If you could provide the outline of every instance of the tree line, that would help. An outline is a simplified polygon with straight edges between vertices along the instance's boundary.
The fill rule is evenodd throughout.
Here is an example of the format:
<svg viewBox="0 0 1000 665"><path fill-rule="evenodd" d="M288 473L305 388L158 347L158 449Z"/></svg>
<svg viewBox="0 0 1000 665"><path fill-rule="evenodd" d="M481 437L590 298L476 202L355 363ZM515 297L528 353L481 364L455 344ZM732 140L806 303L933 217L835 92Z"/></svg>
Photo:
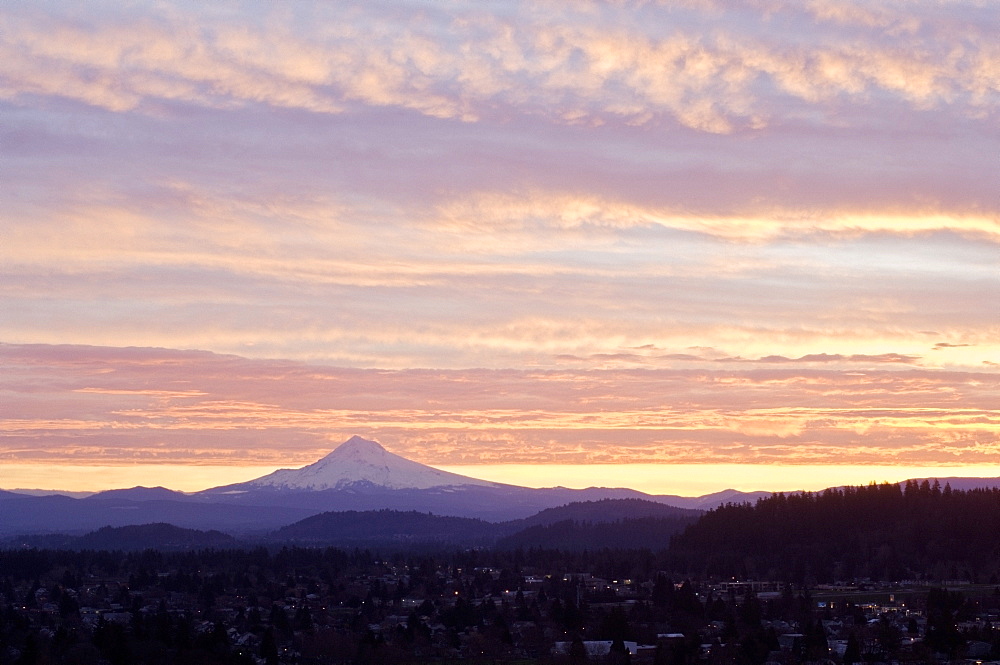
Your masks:
<svg viewBox="0 0 1000 665"><path fill-rule="evenodd" d="M908 579L961 580L995 584L1000 572L1000 488L953 490L949 485L911 481L904 484L877 484L829 489L816 493L775 494L752 504L729 504L711 511L672 539L666 568L700 578L712 576L783 580L803 584L856 580L891 581Z"/></svg>

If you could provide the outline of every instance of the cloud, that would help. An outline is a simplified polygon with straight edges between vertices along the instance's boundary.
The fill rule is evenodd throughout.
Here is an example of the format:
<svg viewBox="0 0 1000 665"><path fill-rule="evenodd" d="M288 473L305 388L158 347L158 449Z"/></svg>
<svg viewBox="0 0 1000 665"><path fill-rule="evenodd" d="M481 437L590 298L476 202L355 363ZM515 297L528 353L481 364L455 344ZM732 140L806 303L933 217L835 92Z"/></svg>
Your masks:
<svg viewBox="0 0 1000 665"><path fill-rule="evenodd" d="M407 4L389 9L378 3L272 9L264 14L220 12L208 8L135 6L111 20L99 10L71 17L26 10L8 12L4 24L4 95L15 99L32 94L66 97L118 112L140 110L173 100L218 109L261 103L325 114L345 112L356 105L400 107L434 117L476 121L487 115L538 114L554 122L648 124L667 120L699 131L725 133L758 127L782 116L773 98L810 105L846 97L863 102L883 94L919 109L960 104L969 112L995 106L990 79L999 56L987 33L972 20L956 25L936 20L933 7L871 10L859 5L811 4L814 22L801 20L792 12L762 11L750 5L727 10L657 5L591 8L520 3L494 14L459 2L428 12ZM788 35L790 25L806 34ZM947 49L961 37L962 48Z"/></svg>
<svg viewBox="0 0 1000 665"><path fill-rule="evenodd" d="M161 349L129 349L1 345L0 356L9 371L0 413L0 453L6 461L96 464L143 462L289 466L312 461L355 432L377 437L395 451L431 464L660 462L691 463L752 463L781 458L786 463L907 463L911 464L986 463L1000 452L1000 414L995 407L1000 375L990 371L790 369L663 370L626 368L594 370L366 370Z"/></svg>
<svg viewBox="0 0 1000 665"><path fill-rule="evenodd" d="M849 236L861 233L900 233L906 235L924 234L945 230L969 234L996 242L1000 236L1000 217L993 215L969 215L943 214L931 211L912 210L893 215L874 215L868 212L826 210L821 216L806 210L771 210L752 213L716 214L690 214L673 210L650 208L600 198L592 195L558 195L545 192L523 193L516 195L483 194L470 199L454 201L440 207L440 223L444 229L486 228L499 233L516 233L513 237L522 240L523 232L535 233L549 229L567 230L584 228L615 229L661 227L737 240L761 241L780 236L796 236L822 233Z"/></svg>
<svg viewBox="0 0 1000 665"><path fill-rule="evenodd" d="M805 445L814 432L856 446L867 421L839 410L888 399L914 424L922 417L889 397L894 389L908 399L983 396L957 387L991 372L1000 358L1000 328L988 303L1000 298L997 258L1000 222L996 190L998 48L992 31L997 9L977 2L692 1L688 2L227 4L163 3L15 3L0 16L0 199L0 339L12 342L143 348L135 352L91 350L89 374L46 397L27 360L6 416L19 435L18 454L37 448L48 427L68 446L75 428L109 437L91 448L98 457L121 447L157 451L158 441L222 458L281 431L287 450L304 459L365 421L414 451L417 437L454 452L461 441L512 440L505 430L529 424L533 435L498 449L521 459L601 457L601 445L645 455L736 455L722 446L746 440L759 457L770 431L782 446ZM809 416L749 411L757 389L769 396L763 409L800 405L799 386L823 403L839 390L847 402ZM630 396L611 413L560 411L560 400L580 394L598 405L617 393ZM149 347L210 349L233 357L157 355ZM390 385L400 405L338 388L352 380L382 396ZM413 403L420 366L436 373L425 402ZM517 388L478 403L441 383L493 395L508 380ZM132 378L118 385L101 373L100 353ZM613 425L639 431L635 450L612 437ZM39 347L43 366L81 347ZM698 396L692 413L674 413L673 394ZM937 442L945 420L936 418L919 436ZM387 374L324 371L325 366L386 369ZM244 371L259 391L227 382ZM51 404L66 406L63 419L45 415ZM80 415L96 404L101 416L92 422Z"/></svg>
<svg viewBox="0 0 1000 665"><path fill-rule="evenodd" d="M781 364L786 363L830 363L834 362L865 363L916 364L921 360L919 356L891 353L873 355L865 354L854 354L850 355L822 353L818 354L809 354L796 358L789 358L782 356L768 356L756 359L729 358L719 359L719 362L748 362Z"/></svg>
<svg viewBox="0 0 1000 665"><path fill-rule="evenodd" d="M625 352L613 353L596 353L585 357L569 354L561 354L554 356L557 361L603 366L616 363L622 366L678 362L683 364L692 363L702 365L709 363L738 365L743 364L757 364L764 365L787 364L791 365L834 364L845 366L853 364L867 365L888 364L920 365L921 356L894 353L872 354L837 354L819 353L807 354L794 358L778 355L771 355L755 358L721 355L713 351L703 355L684 353L656 353L657 349L650 345L634 349L648 353Z"/></svg>

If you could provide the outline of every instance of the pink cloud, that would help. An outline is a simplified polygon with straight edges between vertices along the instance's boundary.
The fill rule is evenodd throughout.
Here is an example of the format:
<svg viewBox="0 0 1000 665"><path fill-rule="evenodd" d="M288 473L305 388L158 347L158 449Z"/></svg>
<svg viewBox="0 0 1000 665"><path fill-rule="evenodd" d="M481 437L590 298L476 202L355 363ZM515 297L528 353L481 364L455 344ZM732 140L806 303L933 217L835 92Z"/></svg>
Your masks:
<svg viewBox="0 0 1000 665"><path fill-rule="evenodd" d="M950 462L983 463L1000 455L1000 413L996 408L1000 374L924 370L593 370L541 371L519 370L357 370L167 350L3 345L0 350L5 366L15 369L4 386L11 398L0 409L0 446L7 460L100 463L128 461L186 463L285 464L309 461L354 432L374 434L399 451L432 464L505 463L713 462L750 463L782 457L786 462L855 463L903 461L914 465Z"/></svg>

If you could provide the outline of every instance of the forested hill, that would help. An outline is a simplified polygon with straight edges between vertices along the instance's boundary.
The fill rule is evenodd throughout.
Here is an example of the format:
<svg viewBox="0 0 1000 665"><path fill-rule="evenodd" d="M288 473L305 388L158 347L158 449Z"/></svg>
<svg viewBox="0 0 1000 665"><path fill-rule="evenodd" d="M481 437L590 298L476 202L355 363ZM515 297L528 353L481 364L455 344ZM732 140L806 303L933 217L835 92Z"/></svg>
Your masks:
<svg viewBox="0 0 1000 665"><path fill-rule="evenodd" d="M664 551L669 547L671 537L698 518L691 516L671 517L640 517L633 519L623 519L610 522L593 522L566 520L550 524L540 524L526 528L499 540L495 547L502 550L535 548L574 551L614 549Z"/></svg>
<svg viewBox="0 0 1000 665"><path fill-rule="evenodd" d="M994 583L1000 576L1000 488L959 491L936 483L908 481L905 485L887 484L830 489L819 493L777 494L752 504L729 505L714 509L673 539L670 554L675 567L691 574L807 582L829 582L869 577L875 580L917 579L923 576Z"/></svg>
<svg viewBox="0 0 1000 665"><path fill-rule="evenodd" d="M685 524L695 521L704 511L677 507L656 502L634 498L604 499L596 501L573 502L562 506L546 509L530 517L520 520L509 522L508 526L520 529L542 525L550 525L566 521L589 523L607 523L644 518L657 518L677 520Z"/></svg>

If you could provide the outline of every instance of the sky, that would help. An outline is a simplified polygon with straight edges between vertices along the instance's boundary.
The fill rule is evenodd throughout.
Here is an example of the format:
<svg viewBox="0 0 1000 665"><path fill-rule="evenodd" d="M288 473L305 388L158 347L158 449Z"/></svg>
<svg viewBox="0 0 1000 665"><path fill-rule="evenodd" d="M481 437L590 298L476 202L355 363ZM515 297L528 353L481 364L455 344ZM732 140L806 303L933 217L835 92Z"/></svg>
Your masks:
<svg viewBox="0 0 1000 665"><path fill-rule="evenodd" d="M658 493L699 494L726 488L788 490L936 475L1000 476L1000 7L989 0L757 0L426 2L59 2L6 2L0 16L0 487L87 489L147 484L194 491L312 462L355 434L412 459L469 475L536 486L629 486Z"/></svg>

